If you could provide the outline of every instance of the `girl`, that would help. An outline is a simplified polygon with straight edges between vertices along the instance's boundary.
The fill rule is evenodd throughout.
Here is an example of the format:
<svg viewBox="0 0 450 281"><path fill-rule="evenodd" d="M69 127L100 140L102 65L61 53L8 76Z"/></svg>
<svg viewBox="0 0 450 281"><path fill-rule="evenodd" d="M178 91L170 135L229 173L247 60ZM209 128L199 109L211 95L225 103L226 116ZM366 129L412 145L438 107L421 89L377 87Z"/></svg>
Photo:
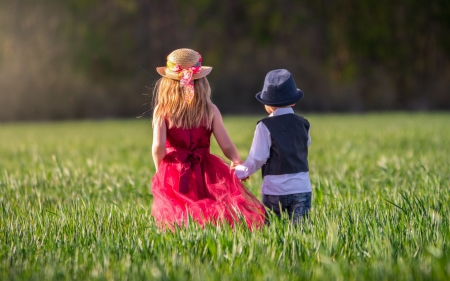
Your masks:
<svg viewBox="0 0 450 281"><path fill-rule="evenodd" d="M225 156L232 161L233 166L242 163L236 148L229 137L223 124L221 115L217 107L210 100L211 90L206 76L211 72L212 68L201 65L202 61L200 54L190 49L178 49L169 54L166 67L158 67L157 72L163 77L157 82L155 90L155 104L153 116L153 138L152 153L156 169L156 173L152 180L152 191L154 199L152 207L152 214L160 226L173 228L174 224L186 225L189 215L201 225L207 222L215 223L225 221L233 225L235 221L243 217L250 228L262 225L264 221L264 207L241 183L231 171L225 162L215 155L210 154L210 136L213 134Z"/></svg>

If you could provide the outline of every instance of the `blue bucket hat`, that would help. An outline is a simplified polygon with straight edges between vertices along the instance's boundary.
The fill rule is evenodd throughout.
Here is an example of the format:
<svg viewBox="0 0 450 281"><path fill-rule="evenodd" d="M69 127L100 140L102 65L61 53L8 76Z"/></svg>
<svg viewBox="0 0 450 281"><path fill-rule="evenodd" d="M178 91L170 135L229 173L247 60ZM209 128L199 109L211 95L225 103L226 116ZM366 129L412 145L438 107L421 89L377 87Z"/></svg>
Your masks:
<svg viewBox="0 0 450 281"><path fill-rule="evenodd" d="M301 90L297 88L294 80L290 72L284 69L280 69L276 70L272 70L266 75L262 92L257 93L255 98L260 101L262 104L270 106L281 107L286 106L297 103L299 101L303 98L304 94Z"/></svg>

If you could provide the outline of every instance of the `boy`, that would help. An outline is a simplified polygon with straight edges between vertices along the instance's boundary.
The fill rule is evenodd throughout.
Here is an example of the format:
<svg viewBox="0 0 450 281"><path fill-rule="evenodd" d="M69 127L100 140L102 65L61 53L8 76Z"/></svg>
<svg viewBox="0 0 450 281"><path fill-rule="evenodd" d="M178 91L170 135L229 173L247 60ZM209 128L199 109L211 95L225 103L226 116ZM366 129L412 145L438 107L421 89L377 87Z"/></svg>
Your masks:
<svg viewBox="0 0 450 281"><path fill-rule="evenodd" d="M239 179L245 179L261 168L263 179L262 189L263 199L263 204L274 212L279 217L282 211L287 211L292 221L297 224L302 217L306 217L311 206L311 198L312 192L307 158L308 154L308 147L311 141L309 133L310 125L308 121L302 117L295 115L292 108L305 94L298 89L290 72L284 69L270 71L266 76L262 92L256 94L256 99L265 105L265 109L270 115L258 122L249 155L245 162L235 167L235 173Z"/></svg>

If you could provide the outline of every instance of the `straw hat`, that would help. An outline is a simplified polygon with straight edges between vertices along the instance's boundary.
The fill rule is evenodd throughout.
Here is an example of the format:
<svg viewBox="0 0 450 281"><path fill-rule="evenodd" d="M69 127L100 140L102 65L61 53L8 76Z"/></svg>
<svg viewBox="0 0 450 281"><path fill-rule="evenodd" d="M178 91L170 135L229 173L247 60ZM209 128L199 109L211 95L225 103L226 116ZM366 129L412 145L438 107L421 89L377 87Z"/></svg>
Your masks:
<svg viewBox="0 0 450 281"><path fill-rule="evenodd" d="M178 49L169 54L167 57L168 64L179 65L183 69L194 67L198 62L201 65L201 58L200 54L192 49L182 48L183 49ZM169 69L166 65L165 67L157 67L156 70L161 76L177 80L180 80L180 72L176 72ZM213 67L202 66L201 67L198 73L192 75L192 79L198 79L207 76L211 71Z"/></svg>

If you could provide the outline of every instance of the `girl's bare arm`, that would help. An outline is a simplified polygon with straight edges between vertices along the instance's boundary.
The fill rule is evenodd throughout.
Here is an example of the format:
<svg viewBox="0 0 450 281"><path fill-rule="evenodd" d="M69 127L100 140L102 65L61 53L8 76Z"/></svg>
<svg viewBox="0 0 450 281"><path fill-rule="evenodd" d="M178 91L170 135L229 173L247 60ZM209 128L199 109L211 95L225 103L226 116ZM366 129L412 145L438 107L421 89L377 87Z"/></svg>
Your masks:
<svg viewBox="0 0 450 281"><path fill-rule="evenodd" d="M231 140L227 132L223 123L221 114L217 107L214 104L214 114L212 127L214 136L216 139L218 144L225 156L233 162L233 164L238 164L243 163L234 144Z"/></svg>
<svg viewBox="0 0 450 281"><path fill-rule="evenodd" d="M166 141L166 125L164 121L162 122L155 122L153 130L153 131L152 154L154 163L157 172L159 165L166 154L166 149L165 145Z"/></svg>

